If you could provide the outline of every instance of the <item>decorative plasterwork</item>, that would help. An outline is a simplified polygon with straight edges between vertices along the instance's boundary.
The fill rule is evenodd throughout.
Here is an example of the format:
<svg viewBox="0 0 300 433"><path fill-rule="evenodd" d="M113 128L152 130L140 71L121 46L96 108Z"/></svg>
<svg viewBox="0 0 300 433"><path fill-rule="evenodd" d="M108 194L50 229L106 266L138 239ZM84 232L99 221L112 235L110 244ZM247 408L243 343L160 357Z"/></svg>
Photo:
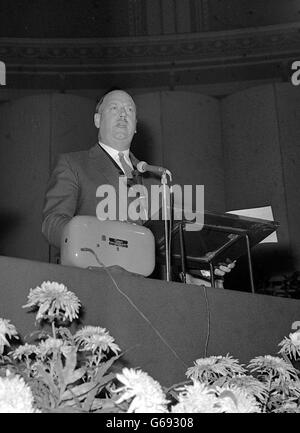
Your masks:
<svg viewBox="0 0 300 433"><path fill-rule="evenodd" d="M189 70L199 71L218 67L225 68L275 62L285 62L297 57L300 61L300 23L289 24L230 31L195 33L191 34L138 37L92 39L0 39L0 59L6 63L7 72L14 75L27 74L57 74L61 73L65 75L80 74L85 75L94 74L136 74L148 72L155 73Z"/></svg>

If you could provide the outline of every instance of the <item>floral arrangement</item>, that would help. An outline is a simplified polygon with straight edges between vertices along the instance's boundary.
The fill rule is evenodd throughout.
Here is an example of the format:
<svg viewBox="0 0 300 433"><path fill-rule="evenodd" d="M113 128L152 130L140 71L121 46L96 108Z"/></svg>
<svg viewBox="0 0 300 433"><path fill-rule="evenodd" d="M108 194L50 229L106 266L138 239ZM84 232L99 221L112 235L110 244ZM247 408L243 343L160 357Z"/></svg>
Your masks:
<svg viewBox="0 0 300 433"><path fill-rule="evenodd" d="M20 339L15 326L7 319L0 319L0 412L24 412L28 413L51 412L110 412L121 413L125 412L148 413L258 413L300 412L300 385L299 372L293 365L300 355L300 329L295 329L279 343L279 356L259 356L252 359L246 367L230 356L213 356L197 359L186 373L187 381L166 389L144 371L132 368L123 368L121 372L116 374L111 371L112 364L121 356L121 350L105 327L85 326L73 333L69 329L71 322L77 319L81 304L77 296L62 284L47 281L34 289L30 289L27 304L23 307L37 310L36 321L41 324L48 324L49 333L43 330L35 338L36 344L23 343L11 348L12 341Z"/></svg>

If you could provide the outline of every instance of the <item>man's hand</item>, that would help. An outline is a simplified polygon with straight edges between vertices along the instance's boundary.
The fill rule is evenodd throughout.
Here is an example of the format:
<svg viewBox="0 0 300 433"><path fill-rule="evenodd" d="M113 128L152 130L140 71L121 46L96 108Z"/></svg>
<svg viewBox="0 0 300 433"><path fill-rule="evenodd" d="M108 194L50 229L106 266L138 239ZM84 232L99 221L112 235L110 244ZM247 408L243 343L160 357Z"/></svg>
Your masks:
<svg viewBox="0 0 300 433"><path fill-rule="evenodd" d="M227 258L225 263L219 263L218 268L217 266L214 270L214 273L215 275L223 277L224 275L228 273L235 267L236 261L231 262L231 260Z"/></svg>
<svg viewBox="0 0 300 433"><path fill-rule="evenodd" d="M230 272L235 267L236 261L231 261L230 259L226 259L226 263L219 263L219 266L214 269L214 274L218 276L219 277L223 277ZM188 273L186 273L186 284L188 284L203 285L207 287L211 287L211 282L203 279L200 277L195 277ZM224 278L216 278L215 281L215 287L218 288L223 288L223 282ZM207 272L209 276L210 275L209 271L204 271Z"/></svg>

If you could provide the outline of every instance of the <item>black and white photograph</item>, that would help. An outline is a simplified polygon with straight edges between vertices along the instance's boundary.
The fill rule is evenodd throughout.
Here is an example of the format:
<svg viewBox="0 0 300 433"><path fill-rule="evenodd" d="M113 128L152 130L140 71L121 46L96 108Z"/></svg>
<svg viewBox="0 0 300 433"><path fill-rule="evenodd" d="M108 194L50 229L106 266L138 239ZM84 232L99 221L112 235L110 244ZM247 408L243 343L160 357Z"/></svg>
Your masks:
<svg viewBox="0 0 300 433"><path fill-rule="evenodd" d="M35 0L0 0L0 413L103 413L103 428L143 430L161 428L192 430L200 426L194 413L300 413L300 0Z"/></svg>

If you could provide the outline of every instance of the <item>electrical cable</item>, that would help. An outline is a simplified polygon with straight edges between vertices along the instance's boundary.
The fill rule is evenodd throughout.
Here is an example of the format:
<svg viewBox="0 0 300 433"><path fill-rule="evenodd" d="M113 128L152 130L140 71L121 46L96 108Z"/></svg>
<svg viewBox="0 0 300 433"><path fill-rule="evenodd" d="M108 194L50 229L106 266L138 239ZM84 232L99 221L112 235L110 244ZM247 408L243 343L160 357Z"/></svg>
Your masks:
<svg viewBox="0 0 300 433"><path fill-rule="evenodd" d="M169 344L156 328L152 323L146 316L126 294L120 288L106 265L100 261L96 253L90 248L83 247L80 251L84 251L89 252L94 255L95 258L99 265L104 268L107 273L112 281L117 290L130 304L138 313L148 324L153 330L159 338L164 344L173 354L185 367L186 368L188 368L187 364L185 363L177 353Z"/></svg>
<svg viewBox="0 0 300 433"><path fill-rule="evenodd" d="M211 321L209 303L207 293L207 287L205 286L203 286L205 300L206 304L207 320L207 331L205 343L204 350L204 358L208 357L207 356L208 347L210 336L210 327Z"/></svg>

